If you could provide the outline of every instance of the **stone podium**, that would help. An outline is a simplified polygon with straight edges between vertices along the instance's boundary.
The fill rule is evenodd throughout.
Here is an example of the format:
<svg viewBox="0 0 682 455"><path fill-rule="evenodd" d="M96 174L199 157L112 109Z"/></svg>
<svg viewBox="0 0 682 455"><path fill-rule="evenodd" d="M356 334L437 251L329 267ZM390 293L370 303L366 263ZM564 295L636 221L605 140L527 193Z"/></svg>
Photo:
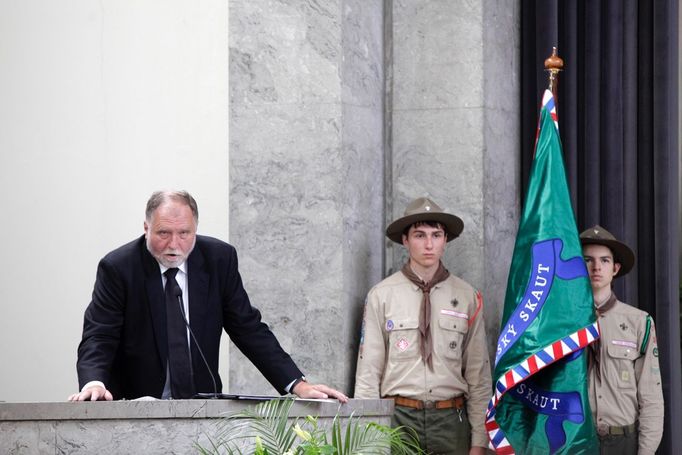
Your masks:
<svg viewBox="0 0 682 455"><path fill-rule="evenodd" d="M0 403L0 454L112 454L133 453L156 454L183 454L200 453L194 443L210 448L208 437L214 435L220 418L255 406L264 400L249 399L245 400L174 400L55 403ZM289 414L290 419L304 418L308 415L318 416L320 426L328 425L336 415L347 419L350 415L389 426L393 408L393 400L352 400L343 405L334 400L295 400Z"/></svg>

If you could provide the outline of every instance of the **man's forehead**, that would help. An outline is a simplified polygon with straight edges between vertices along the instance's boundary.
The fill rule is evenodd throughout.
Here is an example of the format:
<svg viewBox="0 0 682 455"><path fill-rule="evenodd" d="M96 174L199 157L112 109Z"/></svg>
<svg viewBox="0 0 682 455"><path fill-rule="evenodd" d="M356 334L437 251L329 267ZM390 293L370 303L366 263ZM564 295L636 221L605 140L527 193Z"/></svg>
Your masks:
<svg viewBox="0 0 682 455"><path fill-rule="evenodd" d="M180 222L182 222L195 224L196 222L190 207L185 204L169 202L165 202L153 211L151 215L150 223L156 225L169 223L174 224Z"/></svg>
<svg viewBox="0 0 682 455"><path fill-rule="evenodd" d="M439 224L437 226L433 226L426 224L420 224L418 225L413 225L411 226L409 231L412 232L431 232L438 231L445 232L444 228Z"/></svg>
<svg viewBox="0 0 682 455"><path fill-rule="evenodd" d="M597 244L588 244L583 247L583 255L587 257L608 257L613 258L613 253L610 248L606 246Z"/></svg>

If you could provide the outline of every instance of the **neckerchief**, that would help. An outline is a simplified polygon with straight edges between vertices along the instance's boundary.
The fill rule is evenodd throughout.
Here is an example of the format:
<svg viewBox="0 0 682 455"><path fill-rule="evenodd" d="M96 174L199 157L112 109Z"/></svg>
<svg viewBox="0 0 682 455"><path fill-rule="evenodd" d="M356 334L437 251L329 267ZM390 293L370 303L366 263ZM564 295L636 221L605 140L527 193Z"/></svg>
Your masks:
<svg viewBox="0 0 682 455"><path fill-rule="evenodd" d="M602 305L598 306L595 307L598 315L600 317L604 315L607 312L615 305L617 301L617 296L616 298L615 293L612 292L610 296Z"/></svg>
<svg viewBox="0 0 682 455"><path fill-rule="evenodd" d="M423 294L419 320L419 329L421 336L421 340L420 347L422 358L432 372L433 371L432 358L433 345L430 328L431 311L430 296L431 289L437 284L447 279L450 275L447 269L445 269L441 261L439 265L430 282L426 283L413 272L408 262L402 267L402 272L406 278L422 290Z"/></svg>
<svg viewBox="0 0 682 455"><path fill-rule="evenodd" d="M601 383L600 356L601 337L590 345L590 368L595 368L597 380ZM613 292L612 292L609 298L600 306L595 306L595 310L597 313L598 317L602 317L606 313L616 304L617 298Z"/></svg>

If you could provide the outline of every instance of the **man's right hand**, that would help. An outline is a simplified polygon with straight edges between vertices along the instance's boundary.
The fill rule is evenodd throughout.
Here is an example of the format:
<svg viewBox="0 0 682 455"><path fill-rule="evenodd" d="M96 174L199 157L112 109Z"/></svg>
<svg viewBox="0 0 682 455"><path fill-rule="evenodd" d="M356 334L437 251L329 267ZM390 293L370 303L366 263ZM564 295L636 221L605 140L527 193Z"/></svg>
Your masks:
<svg viewBox="0 0 682 455"><path fill-rule="evenodd" d="M86 388L80 392L70 395L68 399L70 401L96 401L101 400L112 401L113 397L111 393L102 386L98 385L93 385Z"/></svg>

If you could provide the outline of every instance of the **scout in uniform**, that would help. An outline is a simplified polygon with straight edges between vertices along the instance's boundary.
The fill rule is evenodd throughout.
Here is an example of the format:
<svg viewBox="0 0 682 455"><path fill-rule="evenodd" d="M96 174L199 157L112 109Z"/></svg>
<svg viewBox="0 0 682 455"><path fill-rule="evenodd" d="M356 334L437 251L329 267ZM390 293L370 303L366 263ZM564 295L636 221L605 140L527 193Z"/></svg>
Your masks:
<svg viewBox="0 0 682 455"><path fill-rule="evenodd" d="M661 440L663 428L664 409L655 330L652 318L645 312L619 301L611 289L612 279L628 273L634 264L635 258L633 251L600 226L594 226L580 234L583 252L590 278L601 335L600 341L595 346L590 367L590 403L600 442L601 454L654 454Z"/></svg>
<svg viewBox="0 0 682 455"><path fill-rule="evenodd" d="M491 391L491 376L484 324L481 294L466 282L448 272L440 261L447 243L457 237L463 229L463 220L451 214L444 213L438 205L426 198L418 198L409 204L403 217L388 226L386 234L389 239L405 246L409 254L409 260L400 271L383 280L370 290L367 297L357 366L355 398L392 398L396 402L392 425L409 427L416 432L422 449L432 454L484 454L489 441L484 426L484 415Z"/></svg>

